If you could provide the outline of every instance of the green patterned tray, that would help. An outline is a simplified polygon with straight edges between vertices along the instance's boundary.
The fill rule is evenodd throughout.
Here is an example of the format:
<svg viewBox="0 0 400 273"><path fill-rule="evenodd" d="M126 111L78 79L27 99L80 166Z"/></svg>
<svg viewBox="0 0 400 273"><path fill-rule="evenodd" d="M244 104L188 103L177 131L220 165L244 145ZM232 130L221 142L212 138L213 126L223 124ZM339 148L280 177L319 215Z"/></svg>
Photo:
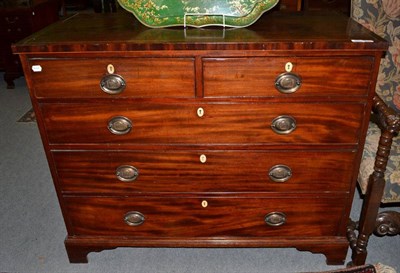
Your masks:
<svg viewBox="0 0 400 273"><path fill-rule="evenodd" d="M154 28L177 26L187 26L198 27L213 26L236 27L245 27L250 25L256 21L262 14L275 6L279 0L118 0L119 4L128 11L134 14L137 19L143 24L149 27Z"/></svg>

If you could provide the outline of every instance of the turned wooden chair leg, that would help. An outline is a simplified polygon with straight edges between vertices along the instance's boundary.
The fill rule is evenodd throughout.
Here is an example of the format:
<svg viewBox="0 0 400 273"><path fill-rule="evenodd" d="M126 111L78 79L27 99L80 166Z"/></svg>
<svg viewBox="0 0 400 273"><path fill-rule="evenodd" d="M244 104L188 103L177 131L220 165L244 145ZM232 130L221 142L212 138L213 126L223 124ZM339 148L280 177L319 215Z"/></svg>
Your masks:
<svg viewBox="0 0 400 273"><path fill-rule="evenodd" d="M374 171L371 175L369 179L367 191L363 204L358 229L359 231L357 240L353 248L352 261L352 265L361 265L365 263L367 255L367 247L369 238L375 229L376 225L376 221L381 201L384 191L385 184L384 175L386 168L392 142L393 136L390 132L384 131L380 138L377 154L374 167Z"/></svg>
<svg viewBox="0 0 400 273"><path fill-rule="evenodd" d="M381 179L372 178L372 174L369 183L371 186L369 192L373 192L375 194L366 194L362 209L358 228L359 232L355 245L353 249L352 258L352 265L361 265L365 263L367 255L367 251L368 241L375 228L375 223L379 208L381 197L378 193L383 192L384 185L384 181ZM376 180L373 183L372 180Z"/></svg>
<svg viewBox="0 0 400 273"><path fill-rule="evenodd" d="M379 96L375 95L373 99L373 111L378 114L381 131L378 148L376 155L374 166L374 171L369 178L367 190L363 204L359 222L357 223L350 220L347 230L347 236L353 251L352 256L352 265L361 265L365 263L367 255L367 247L369 238L374 231L377 235L394 234L398 233L400 224L399 215L396 213L392 213L380 215L378 220L378 213L385 187L385 181L384 177L394 136L400 131L400 116L392 109L385 104ZM358 229L358 237L355 230Z"/></svg>

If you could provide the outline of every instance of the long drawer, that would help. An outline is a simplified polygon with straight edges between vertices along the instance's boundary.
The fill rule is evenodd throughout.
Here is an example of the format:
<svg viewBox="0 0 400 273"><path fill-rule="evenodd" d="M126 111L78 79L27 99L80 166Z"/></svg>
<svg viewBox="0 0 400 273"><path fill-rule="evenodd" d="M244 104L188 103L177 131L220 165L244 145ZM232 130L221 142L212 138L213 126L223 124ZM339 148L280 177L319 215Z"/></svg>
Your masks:
<svg viewBox="0 0 400 273"><path fill-rule="evenodd" d="M279 92L276 87L276 80L280 75L289 71L297 76L301 83L296 91L290 94L290 96L305 96L314 97L337 96L367 96L371 80L370 73L373 63L373 58L367 57L337 57L330 58L284 57L271 57L267 58L255 57L250 58L207 58L203 59L204 97L258 97L281 96L286 95ZM293 78L290 77L281 83L285 86L290 85Z"/></svg>
<svg viewBox="0 0 400 273"><path fill-rule="evenodd" d="M92 58L85 59L31 59L29 62L31 77L33 83L35 96L39 98L105 98L144 97L189 97L193 98L195 94L194 59L192 58L100 58L96 59ZM110 88L113 92L117 90L121 79L124 81L124 89L118 94L111 94L104 92L101 88L101 84L102 80L108 82L104 86ZM111 79L106 77L112 75ZM115 79L115 75L120 76Z"/></svg>
<svg viewBox="0 0 400 273"><path fill-rule="evenodd" d="M349 151L315 151L299 152L283 150L283 151L167 151L135 151L123 152L101 151L60 151L52 153L55 160L61 190L65 193L108 194L124 194L146 192L180 192L184 193L197 192L297 192L348 192L352 179L352 167L355 162L355 152Z"/></svg>
<svg viewBox="0 0 400 273"><path fill-rule="evenodd" d="M195 198L169 197L143 197L114 198L108 197L101 198L79 197L65 197L68 218L72 227L70 236L80 235L150 237L215 237L227 237L280 236L284 237L297 236L305 237L310 236L336 236L341 223L346 201L345 197L323 198L256 198L211 197Z"/></svg>
<svg viewBox="0 0 400 273"><path fill-rule="evenodd" d="M112 143L161 144L165 143L200 144L216 143L229 144L293 144L297 143L330 144L335 143L354 144L358 143L365 107L364 103L270 103L218 103L200 104L196 103L178 104L152 104L134 103L128 104L115 102L110 104L43 104L41 108L48 137L50 143Z"/></svg>

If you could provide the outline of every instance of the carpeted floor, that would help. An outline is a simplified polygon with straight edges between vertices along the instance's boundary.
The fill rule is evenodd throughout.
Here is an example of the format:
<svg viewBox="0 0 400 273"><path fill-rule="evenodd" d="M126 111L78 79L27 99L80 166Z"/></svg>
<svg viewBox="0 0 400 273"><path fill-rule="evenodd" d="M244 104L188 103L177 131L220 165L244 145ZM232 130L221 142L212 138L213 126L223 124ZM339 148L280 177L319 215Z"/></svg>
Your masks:
<svg viewBox="0 0 400 273"><path fill-rule="evenodd" d="M322 273L382 273L373 265L363 265L365 266L360 266L352 268L348 268L331 271L326 271Z"/></svg>
<svg viewBox="0 0 400 273"><path fill-rule="evenodd" d="M321 273L396 273L396 272L393 268L386 265L380 264L379 263L375 265L370 265L370 264L354 267L346 268L330 271L318 272ZM312 272L307 272L310 273L314 273Z"/></svg>
<svg viewBox="0 0 400 273"><path fill-rule="evenodd" d="M315 272L342 269L346 266L327 266L323 255L286 248L229 248L225 249L201 248L120 248L89 254L89 264L69 264L63 243L66 231L42 145L35 122L17 122L31 107L24 78L18 78L15 90L7 90L4 82L0 81L0 202L0 272L39 273L137 273L171 272L182 273L234 273ZM391 266L400 273L400 236L378 238L374 236L370 239L367 263L374 264L379 262ZM352 213L353 217L358 217L361 205L361 198L356 193ZM351 260L349 251L346 262ZM0 72L0 80L4 77Z"/></svg>

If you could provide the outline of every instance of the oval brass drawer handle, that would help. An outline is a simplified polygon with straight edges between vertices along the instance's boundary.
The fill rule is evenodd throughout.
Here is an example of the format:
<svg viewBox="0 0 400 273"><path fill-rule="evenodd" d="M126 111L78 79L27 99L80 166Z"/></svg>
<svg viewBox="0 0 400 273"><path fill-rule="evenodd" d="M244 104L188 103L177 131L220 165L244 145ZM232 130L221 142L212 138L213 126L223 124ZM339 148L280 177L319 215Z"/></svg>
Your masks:
<svg viewBox="0 0 400 273"><path fill-rule="evenodd" d="M296 74L288 72L280 74L276 79L275 82L275 86L279 92L286 94L288 94L296 92L300 87L302 83L300 76Z"/></svg>
<svg viewBox="0 0 400 273"><path fill-rule="evenodd" d="M121 116L115 116L117 117L113 117L108 123L108 128L110 132L116 135L122 135L126 134L130 132L132 128L132 123L128 118Z"/></svg>
<svg viewBox="0 0 400 273"><path fill-rule="evenodd" d="M120 165L116 170L116 175L119 180L125 182L130 182L134 181L138 178L139 174L139 171L135 167L128 165Z"/></svg>
<svg viewBox="0 0 400 273"><path fill-rule="evenodd" d="M124 221L127 225L132 226L138 226L144 223L145 219L145 216L141 213L137 211L133 211L126 213L124 217Z"/></svg>
<svg viewBox="0 0 400 273"><path fill-rule="evenodd" d="M292 174L291 168L285 165L274 165L269 171L269 176L272 181L277 182L283 182L287 181L291 178Z"/></svg>
<svg viewBox="0 0 400 273"><path fill-rule="evenodd" d="M292 116L282 115L283 116L279 116L274 119L271 124L271 127L274 132L278 134L288 134L292 132L296 129L297 126L296 121Z"/></svg>
<svg viewBox="0 0 400 273"><path fill-rule="evenodd" d="M277 227L275 226L280 226L286 223L286 215L282 212L270 212L272 213L268 213L265 217L265 223L270 226Z"/></svg>
<svg viewBox="0 0 400 273"><path fill-rule="evenodd" d="M100 82L100 87L102 91L108 94L112 94L113 95L121 93L125 88L126 87L126 83L122 76L121 76L117 74L108 74L103 77Z"/></svg>

